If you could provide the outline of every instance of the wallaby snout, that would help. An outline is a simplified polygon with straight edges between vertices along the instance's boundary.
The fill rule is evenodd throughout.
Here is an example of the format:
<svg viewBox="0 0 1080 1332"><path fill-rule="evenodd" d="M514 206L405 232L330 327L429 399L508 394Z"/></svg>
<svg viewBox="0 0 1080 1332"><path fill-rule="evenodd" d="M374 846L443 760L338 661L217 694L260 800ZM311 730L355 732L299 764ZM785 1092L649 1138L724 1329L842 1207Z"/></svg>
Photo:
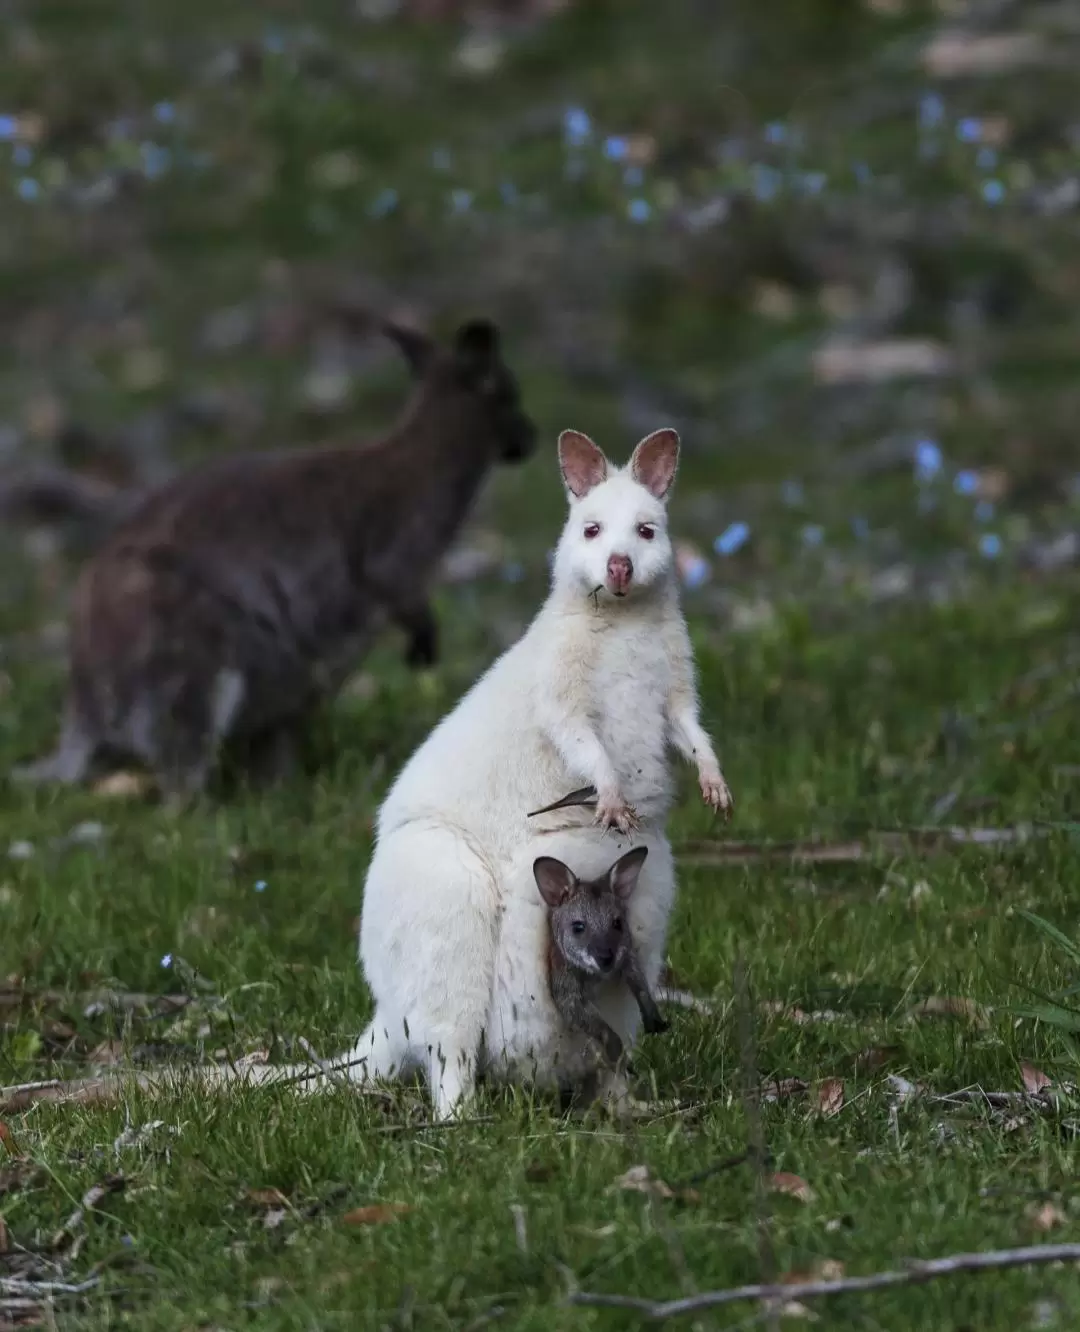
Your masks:
<svg viewBox="0 0 1080 1332"><path fill-rule="evenodd" d="M617 596L624 596L629 586L633 575L633 565L629 556L621 554L612 554L609 558L607 564L607 576L610 590Z"/></svg>

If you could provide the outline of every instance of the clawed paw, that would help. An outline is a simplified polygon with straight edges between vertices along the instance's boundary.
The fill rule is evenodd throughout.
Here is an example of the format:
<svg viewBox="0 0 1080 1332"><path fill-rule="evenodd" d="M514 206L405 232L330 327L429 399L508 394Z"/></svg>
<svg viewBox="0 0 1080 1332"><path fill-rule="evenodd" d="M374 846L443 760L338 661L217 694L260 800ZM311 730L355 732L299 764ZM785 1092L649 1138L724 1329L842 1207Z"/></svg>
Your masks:
<svg viewBox="0 0 1080 1332"><path fill-rule="evenodd" d="M603 828L614 828L626 835L639 827L639 823L635 810L623 800L619 793L600 793L593 823Z"/></svg>
<svg viewBox="0 0 1080 1332"><path fill-rule="evenodd" d="M712 809L722 813L729 818L733 809L733 797L720 771L704 773L700 775L700 787L704 801Z"/></svg>

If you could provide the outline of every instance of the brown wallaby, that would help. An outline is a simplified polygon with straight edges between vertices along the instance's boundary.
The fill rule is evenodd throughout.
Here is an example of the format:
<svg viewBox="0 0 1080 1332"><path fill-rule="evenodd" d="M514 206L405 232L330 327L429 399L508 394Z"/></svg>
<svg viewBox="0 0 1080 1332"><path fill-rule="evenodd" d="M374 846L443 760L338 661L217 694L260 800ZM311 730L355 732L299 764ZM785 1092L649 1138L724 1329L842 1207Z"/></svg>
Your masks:
<svg viewBox="0 0 1080 1332"><path fill-rule="evenodd" d="M84 568L74 589L70 641L70 677L59 742L54 754L13 771L15 780L78 783L104 755L133 757L150 767L170 804L181 804L204 788L223 741L243 743L242 761L260 777L282 775L294 765L296 740L318 700L333 695L387 621L405 628L411 664L432 663L437 655L436 625L428 600L428 585L493 463L527 458L535 446L535 428L522 408L516 378L502 360L498 330L486 320L463 323L447 350L421 332L384 321L380 326L403 352L418 382L402 418L385 438L353 446L240 455L212 462L165 483L118 523Z"/></svg>
<svg viewBox="0 0 1080 1332"><path fill-rule="evenodd" d="M621 856L599 880L581 881L564 863L552 857L540 857L534 861L533 871L540 893L550 910L551 940L549 950L550 988L555 1007L569 1028L589 1034L600 1046L611 1065L617 1064L623 1053L622 1040L598 1012L592 1000L595 989L602 981L619 978L625 981L640 1009L645 1031L653 1034L667 1031L670 1025L662 1016L649 989L624 918L624 908L635 887L649 848L641 845Z"/></svg>

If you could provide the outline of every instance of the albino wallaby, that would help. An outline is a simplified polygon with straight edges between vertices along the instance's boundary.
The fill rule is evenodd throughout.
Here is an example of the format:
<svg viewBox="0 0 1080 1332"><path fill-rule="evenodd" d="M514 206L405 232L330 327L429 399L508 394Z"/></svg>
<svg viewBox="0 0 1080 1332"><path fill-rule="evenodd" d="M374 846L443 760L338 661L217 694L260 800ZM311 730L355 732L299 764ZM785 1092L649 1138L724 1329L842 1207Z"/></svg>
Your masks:
<svg viewBox="0 0 1080 1332"><path fill-rule="evenodd" d="M600 879L581 881L566 864L552 857L538 857L532 868L540 894L550 910L549 984L555 1007L569 1028L591 1035L613 1066L623 1055L623 1041L597 1011L591 999L599 979L622 979L636 1001L647 1033L658 1034L669 1029L650 990L624 920L624 908L635 887L648 850L644 845L622 855Z"/></svg>
<svg viewBox="0 0 1080 1332"><path fill-rule="evenodd" d="M590 1046L585 1034L567 1031L552 1001L546 972L550 928L531 873L537 856L556 856L583 878L597 878L610 868L611 831L649 849L632 901L627 904L627 923L647 984L656 985L674 893L674 865L664 830L673 795L669 744L696 765L703 797L714 809L730 810L731 799L711 743L699 721L692 648L679 604L665 502L677 470L678 434L666 428L640 441L626 470L613 467L590 438L569 430L559 438L559 459L571 509L555 555L550 595L523 637L492 665L407 762L378 812L376 844L366 880L360 926L360 960L377 1006L373 1021L354 1049L354 1076L383 1076L418 1064L425 1067L437 1115L451 1115L474 1087L477 1072L549 1085L577 1075ZM609 978L597 986L596 1006L626 1045L632 1044L640 1015L626 988ZM583 780L598 788L595 817L578 805L527 817ZM625 1091L613 1072L599 1090L618 1099Z"/></svg>
<svg viewBox="0 0 1080 1332"><path fill-rule="evenodd" d="M536 434L520 403L516 380L501 358L497 328L485 320L464 323L447 351L420 332L385 322L381 326L402 350L419 382L402 419L384 439L361 445L236 456L213 462L166 483L115 528L81 573L72 598L70 684L56 753L12 773L16 779L76 783L103 753L124 754L149 765L170 803L181 804L204 787L222 741L244 741L247 762L263 776L278 776L293 764L297 736L319 699L333 694L388 619L407 630L412 664L430 663L436 655L436 626L428 601L428 585L493 463L528 457Z"/></svg>

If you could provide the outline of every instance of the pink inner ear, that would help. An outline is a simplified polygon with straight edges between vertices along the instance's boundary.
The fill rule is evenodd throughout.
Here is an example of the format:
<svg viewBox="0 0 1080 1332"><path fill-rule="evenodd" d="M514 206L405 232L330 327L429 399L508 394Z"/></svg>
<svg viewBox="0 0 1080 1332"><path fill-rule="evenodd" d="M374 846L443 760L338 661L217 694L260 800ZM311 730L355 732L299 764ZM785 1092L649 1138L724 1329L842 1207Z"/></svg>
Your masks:
<svg viewBox="0 0 1080 1332"><path fill-rule="evenodd" d="M605 455L589 437L577 431L566 430L559 436L558 447L560 469L566 487L576 498L580 498L606 479L608 467Z"/></svg>
<svg viewBox="0 0 1080 1332"><path fill-rule="evenodd" d="M663 498L673 482L679 459L679 435L671 428L658 430L641 440L635 449L631 461L631 473L634 479L643 486L657 499Z"/></svg>

